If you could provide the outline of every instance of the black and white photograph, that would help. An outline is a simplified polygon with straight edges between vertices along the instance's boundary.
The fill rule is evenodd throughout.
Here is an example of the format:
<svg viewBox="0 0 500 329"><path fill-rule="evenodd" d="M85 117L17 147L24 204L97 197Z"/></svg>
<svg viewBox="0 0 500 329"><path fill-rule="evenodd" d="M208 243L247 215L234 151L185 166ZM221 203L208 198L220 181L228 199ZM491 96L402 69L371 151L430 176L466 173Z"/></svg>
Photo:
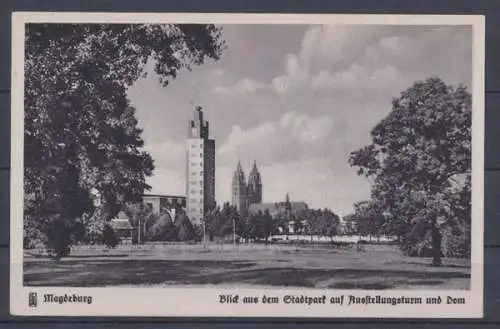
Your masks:
<svg viewBox="0 0 500 329"><path fill-rule="evenodd" d="M483 271L484 47L484 18L479 16L176 14L16 13L13 17L11 287L11 313L35 315L371 317L482 317Z"/></svg>

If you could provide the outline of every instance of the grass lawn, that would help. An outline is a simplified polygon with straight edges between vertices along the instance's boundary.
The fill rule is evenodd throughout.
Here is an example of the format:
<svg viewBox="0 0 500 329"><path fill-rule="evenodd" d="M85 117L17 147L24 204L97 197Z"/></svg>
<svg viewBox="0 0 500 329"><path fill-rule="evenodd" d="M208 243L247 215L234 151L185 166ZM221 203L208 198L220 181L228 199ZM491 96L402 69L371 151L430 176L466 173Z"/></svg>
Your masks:
<svg viewBox="0 0 500 329"><path fill-rule="evenodd" d="M62 286L85 287L114 286L167 286L192 285L238 287L282 287L286 286L295 287L350 289L469 289L470 281L470 264L468 260L444 258L442 267L430 267L431 260L427 258L411 258L402 256L396 246L378 245L366 245L364 252L357 251L355 247L336 248L329 246L249 245L211 245L205 250L202 245L145 245L141 246L121 245L115 249L109 250L99 247L83 246L74 248L70 257L64 258L58 262L25 253L24 266L24 283L28 286Z"/></svg>

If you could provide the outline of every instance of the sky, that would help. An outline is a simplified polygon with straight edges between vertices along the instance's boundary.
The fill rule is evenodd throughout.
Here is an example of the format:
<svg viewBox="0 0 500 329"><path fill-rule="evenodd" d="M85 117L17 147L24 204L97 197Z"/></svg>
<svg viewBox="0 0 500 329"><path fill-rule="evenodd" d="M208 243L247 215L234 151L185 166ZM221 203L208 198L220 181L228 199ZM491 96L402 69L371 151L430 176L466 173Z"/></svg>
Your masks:
<svg viewBox="0 0 500 329"><path fill-rule="evenodd" d="M314 208L328 208L343 216L352 212L354 202L368 199L370 194L370 181L356 174L356 168L349 167L349 153L371 143L370 130L391 111L391 101L416 81L436 76L453 85L462 84L470 88L472 79L472 29L465 26L277 25L228 25L222 27L227 47L219 61L210 60L190 71L181 71L176 79L164 89L154 73L138 81L127 91L131 102L136 109L146 148L155 160L155 173L147 181L152 187L150 193L185 195L185 160L187 125L195 105L200 105L211 127L210 136L216 140L216 199L218 204L229 201L232 175L239 160L247 176L255 160L263 179L263 202L283 201L288 192L292 201L304 201Z"/></svg>

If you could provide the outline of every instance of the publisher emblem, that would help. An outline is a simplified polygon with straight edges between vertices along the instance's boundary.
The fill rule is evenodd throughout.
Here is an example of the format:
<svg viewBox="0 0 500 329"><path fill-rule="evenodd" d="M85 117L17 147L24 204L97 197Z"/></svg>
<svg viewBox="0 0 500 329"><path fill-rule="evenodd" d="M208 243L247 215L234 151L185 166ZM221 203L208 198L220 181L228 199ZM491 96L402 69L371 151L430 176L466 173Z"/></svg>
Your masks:
<svg viewBox="0 0 500 329"><path fill-rule="evenodd" d="M29 295L29 307L37 307L37 293L35 292L30 292Z"/></svg>

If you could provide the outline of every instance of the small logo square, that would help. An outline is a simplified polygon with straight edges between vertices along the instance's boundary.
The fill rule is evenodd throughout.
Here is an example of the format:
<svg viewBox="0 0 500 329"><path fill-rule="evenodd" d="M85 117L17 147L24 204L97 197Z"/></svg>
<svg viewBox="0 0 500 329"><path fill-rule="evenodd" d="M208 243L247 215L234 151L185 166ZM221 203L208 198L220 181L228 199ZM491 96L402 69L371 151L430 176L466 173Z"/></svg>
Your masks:
<svg viewBox="0 0 500 329"><path fill-rule="evenodd" d="M29 295L29 307L37 307L37 293L35 292L30 292Z"/></svg>

